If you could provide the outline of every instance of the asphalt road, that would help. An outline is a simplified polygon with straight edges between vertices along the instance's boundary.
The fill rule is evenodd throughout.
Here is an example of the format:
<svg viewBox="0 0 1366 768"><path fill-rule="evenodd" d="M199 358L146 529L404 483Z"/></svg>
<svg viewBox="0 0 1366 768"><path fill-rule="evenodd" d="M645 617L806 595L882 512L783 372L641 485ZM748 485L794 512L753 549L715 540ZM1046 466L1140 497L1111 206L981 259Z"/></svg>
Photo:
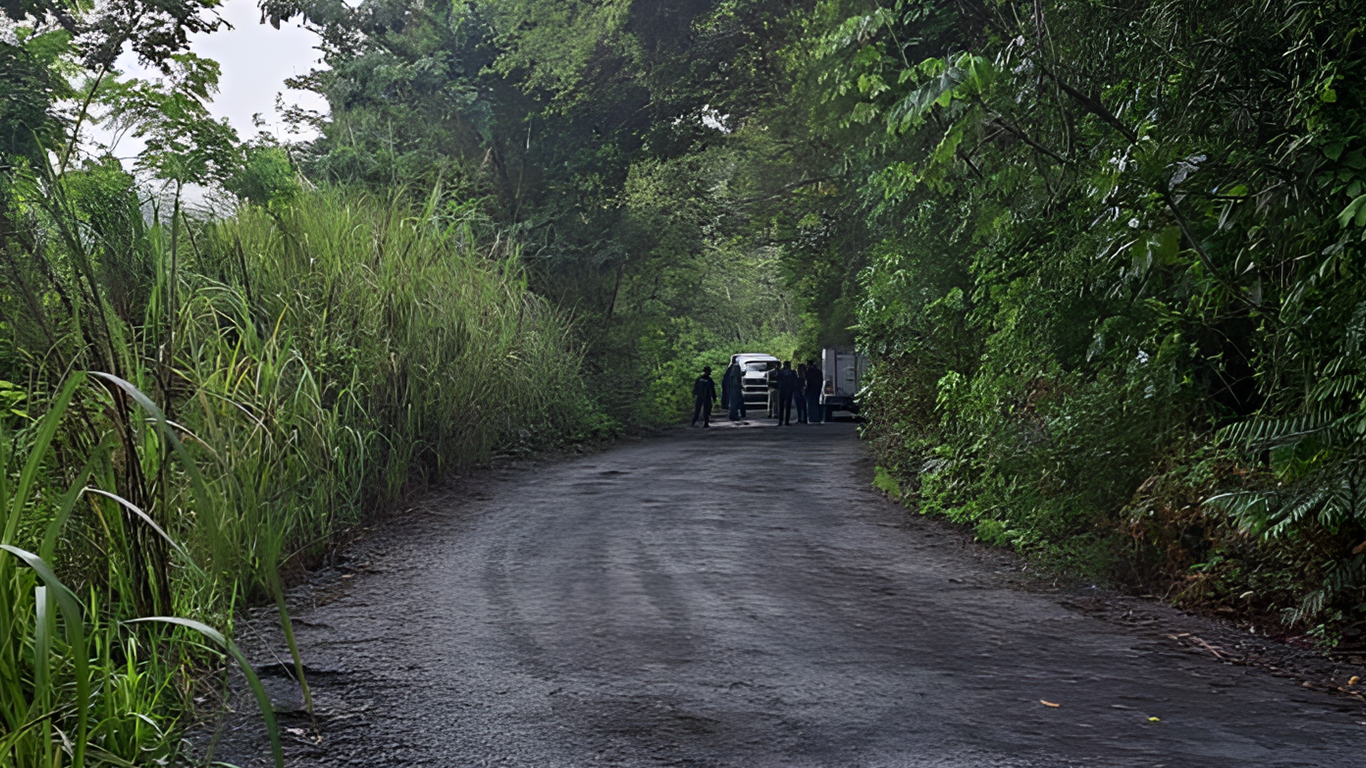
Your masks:
<svg viewBox="0 0 1366 768"><path fill-rule="evenodd" d="M1127 627L1073 610L1063 598L1013 584L1014 560L973 547L946 526L911 515L870 488L871 464L850 423L779 428L767 424L689 430L550 465L501 471L437 494L406 514L407 522L358 551L351 571L306 590L295 619L319 709L318 726L286 711L291 766L740 766L1147 767L1366 766L1366 715L1360 704L1186 647L1151 626ZM241 765L263 764L258 722L237 719L220 742L217 757ZM282 700L290 697L281 666L262 665Z"/></svg>

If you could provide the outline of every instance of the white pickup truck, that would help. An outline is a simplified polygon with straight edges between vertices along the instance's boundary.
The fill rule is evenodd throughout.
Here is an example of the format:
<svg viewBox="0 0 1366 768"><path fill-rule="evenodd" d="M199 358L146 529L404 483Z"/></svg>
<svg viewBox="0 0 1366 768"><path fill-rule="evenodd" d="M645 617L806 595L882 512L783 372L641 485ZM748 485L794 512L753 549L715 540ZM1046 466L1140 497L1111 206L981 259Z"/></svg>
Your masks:
<svg viewBox="0 0 1366 768"><path fill-rule="evenodd" d="M867 357L851 349L824 348L822 352L821 365L825 381L821 402L824 408L824 418L829 422L837 411L844 411L851 415L858 415L859 405L856 398L868 368Z"/></svg>

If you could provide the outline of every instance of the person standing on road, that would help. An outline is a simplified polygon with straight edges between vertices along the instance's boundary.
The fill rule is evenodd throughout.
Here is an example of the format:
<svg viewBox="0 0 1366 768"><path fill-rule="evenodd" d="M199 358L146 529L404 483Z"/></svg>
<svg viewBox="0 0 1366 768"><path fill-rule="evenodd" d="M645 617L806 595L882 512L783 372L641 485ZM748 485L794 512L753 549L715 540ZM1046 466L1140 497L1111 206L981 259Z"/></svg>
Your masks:
<svg viewBox="0 0 1366 768"><path fill-rule="evenodd" d="M733 359L723 375L722 388L722 405L728 409L728 416L731 421L737 421L742 418L743 398L743 372L738 362Z"/></svg>
<svg viewBox="0 0 1366 768"><path fill-rule="evenodd" d="M820 402L820 396L824 382L823 373L814 360L809 360L805 367L804 394L807 404L806 408L809 423L817 424L824 422L824 409Z"/></svg>
<svg viewBox="0 0 1366 768"><path fill-rule="evenodd" d="M710 375L711 371L710 366L704 366L702 374L695 381L693 386L694 406L694 411L691 425L695 427L700 416L703 428L708 427L712 406L716 399L716 389L715 384Z"/></svg>
<svg viewBox="0 0 1366 768"><path fill-rule="evenodd" d="M791 361L784 361L776 376L778 395L778 417L779 425L791 425L791 414L794 397L800 388L800 384L796 372L791 369Z"/></svg>
<svg viewBox="0 0 1366 768"><path fill-rule="evenodd" d="M808 409L807 400L804 394L803 390L806 374L806 364L797 364L797 390L794 394L797 418L797 422L800 424L808 423Z"/></svg>

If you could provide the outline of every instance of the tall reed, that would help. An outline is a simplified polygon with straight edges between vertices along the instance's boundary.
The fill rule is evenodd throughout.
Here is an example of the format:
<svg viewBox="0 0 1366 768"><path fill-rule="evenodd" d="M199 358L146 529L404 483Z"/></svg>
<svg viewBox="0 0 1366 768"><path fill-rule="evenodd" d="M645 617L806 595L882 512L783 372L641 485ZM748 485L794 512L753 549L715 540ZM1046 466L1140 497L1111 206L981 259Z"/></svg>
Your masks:
<svg viewBox="0 0 1366 768"><path fill-rule="evenodd" d="M393 502L406 491L507 451L579 438L594 423L567 320L528 290L515 249L437 191L423 208L332 191L312 191L268 208L248 207L225 219L181 221L178 237L169 237L170 222L144 221L132 183L115 168L93 166L60 179L32 178L7 190L6 237L0 243L0 382L0 503L6 552L0 566L0 767L146 763L170 757L198 675L219 662L201 641L220 629L229 654L233 612L243 595L276 600L290 638L279 569L323 552L338 531Z"/></svg>

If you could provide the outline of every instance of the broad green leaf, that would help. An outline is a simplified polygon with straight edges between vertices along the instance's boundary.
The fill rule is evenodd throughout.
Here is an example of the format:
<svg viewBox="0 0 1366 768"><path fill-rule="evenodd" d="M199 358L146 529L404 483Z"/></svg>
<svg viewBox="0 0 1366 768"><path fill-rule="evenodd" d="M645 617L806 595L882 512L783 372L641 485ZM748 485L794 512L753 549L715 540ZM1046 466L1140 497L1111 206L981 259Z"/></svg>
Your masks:
<svg viewBox="0 0 1366 768"><path fill-rule="evenodd" d="M1347 207L1340 213L1338 218L1341 226L1346 227L1350 225L1354 222L1358 226L1366 226L1366 195L1359 195L1349 203Z"/></svg>
<svg viewBox="0 0 1366 768"><path fill-rule="evenodd" d="M1179 255L1182 235L1179 228L1175 226L1168 226L1162 230L1156 239L1153 255L1161 263L1169 266L1178 264L1180 260Z"/></svg>

